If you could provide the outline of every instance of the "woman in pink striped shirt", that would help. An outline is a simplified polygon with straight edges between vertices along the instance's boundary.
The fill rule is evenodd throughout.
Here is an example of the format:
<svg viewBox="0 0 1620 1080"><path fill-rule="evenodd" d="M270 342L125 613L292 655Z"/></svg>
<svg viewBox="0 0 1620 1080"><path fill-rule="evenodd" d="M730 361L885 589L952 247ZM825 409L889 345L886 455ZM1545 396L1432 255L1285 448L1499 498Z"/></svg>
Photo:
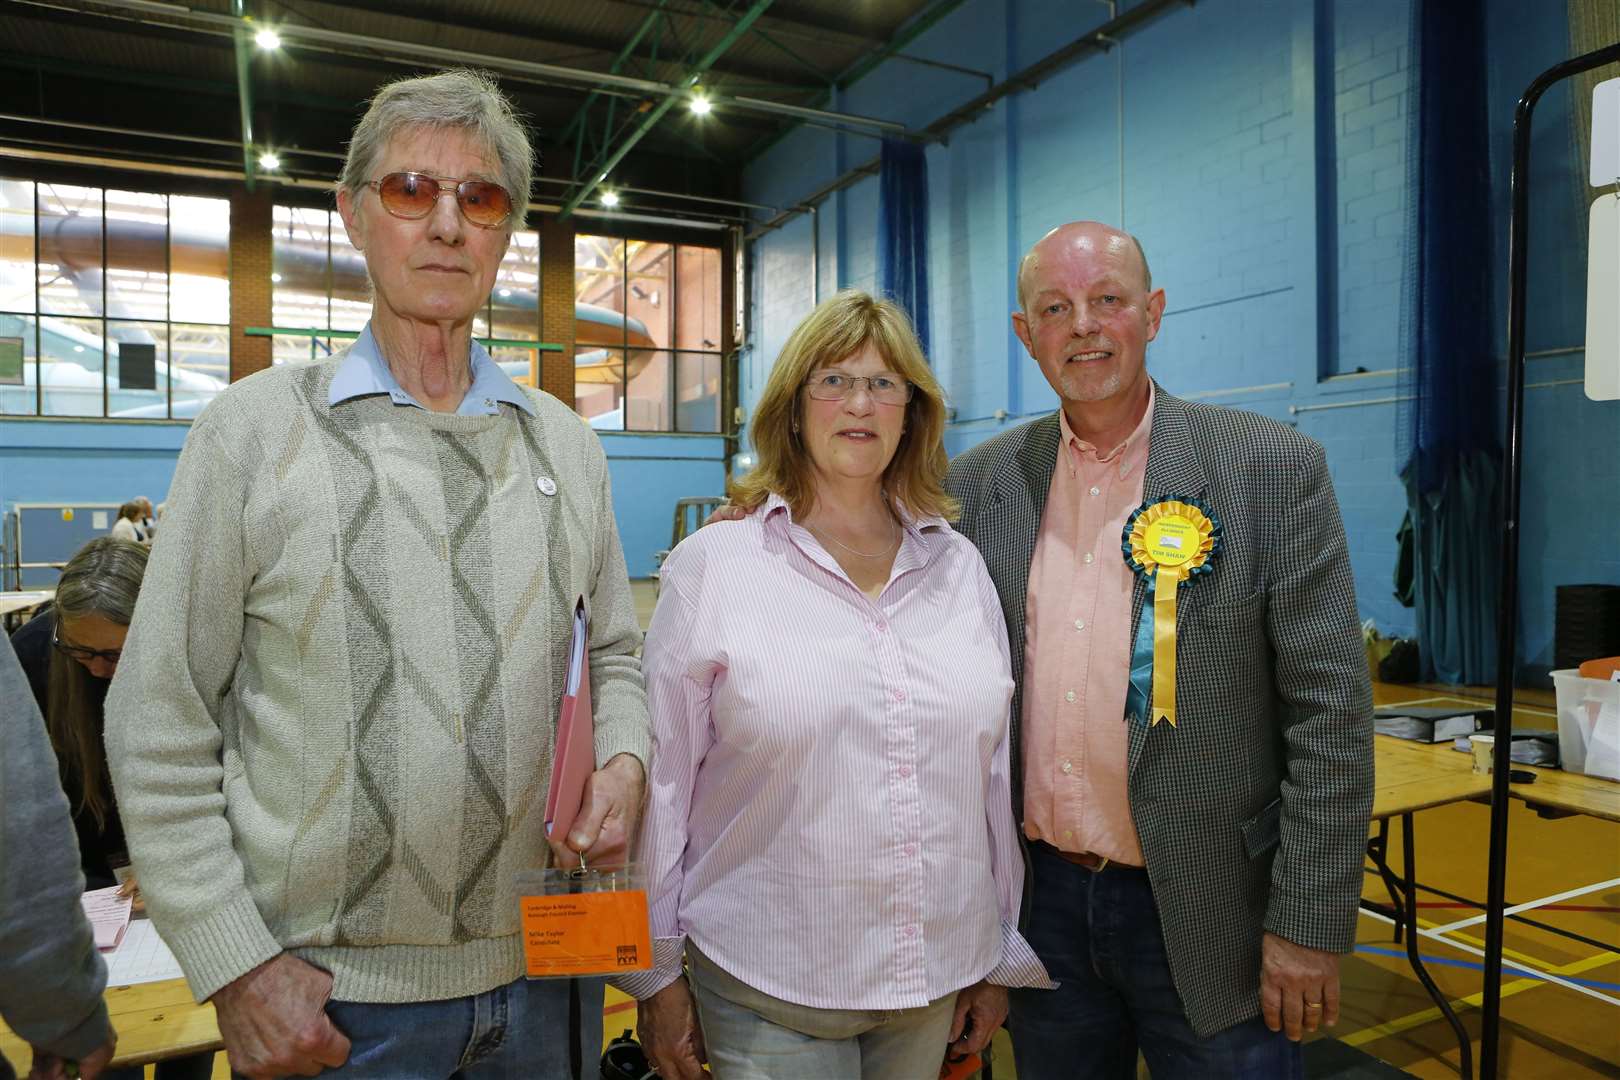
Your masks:
<svg viewBox="0 0 1620 1080"><path fill-rule="evenodd" d="M944 490L944 399L903 312L862 292L845 291L819 306L789 337L755 412L756 469L733 486L732 498L748 514L703 528L668 557L644 658L656 741L640 855L649 867L656 969L620 981L640 1002L639 1025L649 1056L666 1080L695 1079L705 1057L719 1080L817 1077L934 1079L949 1045L954 1056L982 1049L1007 1013L1007 986L1051 986L1042 966L1016 928L1024 872L1010 805L1007 730L1012 683L1005 627L996 594L977 550L947 525L956 508Z"/></svg>

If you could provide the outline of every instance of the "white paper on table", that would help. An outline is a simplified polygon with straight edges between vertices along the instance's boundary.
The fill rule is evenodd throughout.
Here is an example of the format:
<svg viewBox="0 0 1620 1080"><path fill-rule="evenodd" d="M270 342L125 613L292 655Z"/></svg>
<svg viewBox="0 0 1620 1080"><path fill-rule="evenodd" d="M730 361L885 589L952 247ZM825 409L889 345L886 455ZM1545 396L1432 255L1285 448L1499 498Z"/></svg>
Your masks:
<svg viewBox="0 0 1620 1080"><path fill-rule="evenodd" d="M121 945L106 957L108 968L108 987L121 986L183 978L183 973L170 950L157 933L150 919L132 919Z"/></svg>
<svg viewBox="0 0 1620 1080"><path fill-rule="evenodd" d="M118 886L85 892L81 898L81 904L92 926L96 949L103 951L114 950L122 939L130 922L133 902L132 897L119 895L120 890Z"/></svg>

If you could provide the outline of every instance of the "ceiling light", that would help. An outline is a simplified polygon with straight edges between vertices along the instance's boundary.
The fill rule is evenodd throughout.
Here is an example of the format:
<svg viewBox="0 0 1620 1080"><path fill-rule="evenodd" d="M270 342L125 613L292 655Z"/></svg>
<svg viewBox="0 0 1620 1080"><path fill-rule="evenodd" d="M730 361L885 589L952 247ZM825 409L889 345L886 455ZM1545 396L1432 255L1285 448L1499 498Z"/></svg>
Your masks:
<svg viewBox="0 0 1620 1080"><path fill-rule="evenodd" d="M282 43L278 34L271 29L265 28L257 31L254 37L255 42L259 48L267 51L279 48Z"/></svg>
<svg viewBox="0 0 1620 1080"><path fill-rule="evenodd" d="M607 190L601 194L601 204L608 207L616 207L619 203L619 196L615 191Z"/></svg>
<svg viewBox="0 0 1620 1080"><path fill-rule="evenodd" d="M498 295L503 298L511 296L511 289L507 288L502 288L498 290Z"/></svg>
<svg viewBox="0 0 1620 1080"><path fill-rule="evenodd" d="M282 275L278 273L273 272L270 276L272 283L280 283L282 280Z"/></svg>
<svg viewBox="0 0 1620 1080"><path fill-rule="evenodd" d="M273 170L279 168L281 164L279 158L274 152L266 151L259 156L258 161L259 166L267 170Z"/></svg>
<svg viewBox="0 0 1620 1080"><path fill-rule="evenodd" d="M711 101L705 96L698 94L693 96L689 103L689 108L692 113L699 116L708 115L712 110L713 106Z"/></svg>

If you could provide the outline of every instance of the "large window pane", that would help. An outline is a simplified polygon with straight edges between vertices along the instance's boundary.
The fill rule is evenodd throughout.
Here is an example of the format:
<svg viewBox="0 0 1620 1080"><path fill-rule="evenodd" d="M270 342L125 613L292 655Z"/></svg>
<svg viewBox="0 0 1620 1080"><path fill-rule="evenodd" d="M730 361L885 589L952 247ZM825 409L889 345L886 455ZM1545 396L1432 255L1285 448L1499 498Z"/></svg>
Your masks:
<svg viewBox="0 0 1620 1080"><path fill-rule="evenodd" d="M42 415L96 417L104 416L104 344L102 320L45 316L40 321L41 379L44 387Z"/></svg>
<svg viewBox="0 0 1620 1080"><path fill-rule="evenodd" d="M363 255L350 244L340 216L335 211L330 213L332 281L332 329L361 331L369 320L372 306L372 291Z"/></svg>
<svg viewBox="0 0 1620 1080"><path fill-rule="evenodd" d="M334 347L339 348L348 343L348 339L334 339L321 334L311 335L288 335L278 334L272 340L272 363L277 364L324 359L332 354Z"/></svg>
<svg viewBox="0 0 1620 1080"><path fill-rule="evenodd" d="M272 218L272 320L277 328L329 329L330 258L329 253L330 216L328 211L275 205ZM277 339L278 354L282 340Z"/></svg>
<svg viewBox="0 0 1620 1080"><path fill-rule="evenodd" d="M717 353L677 352L675 356L675 430L685 432L720 432L720 394L721 356Z"/></svg>
<svg viewBox="0 0 1620 1080"><path fill-rule="evenodd" d="M623 395L625 355L623 350L587 346L576 349L575 388L575 410L595 428L602 430L622 430L626 427L623 405Z"/></svg>
<svg viewBox="0 0 1620 1080"><path fill-rule="evenodd" d="M0 311L32 313L35 309L34 185L30 182L0 179Z"/></svg>
<svg viewBox="0 0 1620 1080"><path fill-rule="evenodd" d="M626 339L624 270L625 242L614 238L577 235L575 246L576 344L595 346L622 346Z"/></svg>
<svg viewBox="0 0 1620 1080"><path fill-rule="evenodd" d="M0 415L33 415L36 411L37 354L36 320L31 316L0 313L0 348L6 351L6 379L0 382ZM14 374L11 370L11 358L18 349L22 355L21 372Z"/></svg>
<svg viewBox="0 0 1620 1080"><path fill-rule="evenodd" d="M159 321L145 322L109 320L107 326L108 348L108 416L124 418L165 418L168 414L168 323Z"/></svg>
<svg viewBox="0 0 1620 1080"><path fill-rule="evenodd" d="M630 376L625 405L625 426L627 430L648 431L672 431L671 388L671 353L659 350L629 350L628 355Z"/></svg>
<svg viewBox="0 0 1620 1080"><path fill-rule="evenodd" d="M168 317L167 216L167 198L161 195L110 190L105 193L107 277L106 303L108 316L149 320L164 320Z"/></svg>
<svg viewBox="0 0 1620 1080"><path fill-rule="evenodd" d="M101 315L103 308L102 190L43 183L37 185L39 310L43 313L67 315Z"/></svg>
<svg viewBox="0 0 1620 1080"><path fill-rule="evenodd" d="M173 195L170 199L171 228L170 277L170 318L175 321L222 324L229 324L229 239L230 213L228 200Z"/></svg>
<svg viewBox="0 0 1620 1080"><path fill-rule="evenodd" d="M628 244L628 270L625 309L631 320L641 325L653 345L663 349L673 345L674 299L671 294L671 272L675 250L668 244L633 241Z"/></svg>
<svg viewBox="0 0 1620 1080"><path fill-rule="evenodd" d="M229 382L229 328L224 326L173 324L171 328L172 386L173 417L192 418Z"/></svg>
<svg viewBox="0 0 1620 1080"><path fill-rule="evenodd" d="M675 252L675 322L674 347L679 349L706 350L720 350L721 300L721 262L719 249L680 245Z"/></svg>

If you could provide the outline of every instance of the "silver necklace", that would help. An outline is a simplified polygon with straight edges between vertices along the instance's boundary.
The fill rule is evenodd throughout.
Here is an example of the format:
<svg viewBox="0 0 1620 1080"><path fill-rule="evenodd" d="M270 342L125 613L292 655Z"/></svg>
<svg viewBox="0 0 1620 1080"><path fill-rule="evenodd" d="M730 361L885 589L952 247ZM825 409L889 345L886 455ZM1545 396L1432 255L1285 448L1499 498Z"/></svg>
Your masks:
<svg viewBox="0 0 1620 1080"><path fill-rule="evenodd" d="M898 521L894 521L895 531L894 538L886 548L877 553L867 553L859 551L840 541L834 536L806 523L807 527L817 536L828 540L848 552L861 558L872 559L884 557L890 554L898 545L900 538L900 527Z"/></svg>

